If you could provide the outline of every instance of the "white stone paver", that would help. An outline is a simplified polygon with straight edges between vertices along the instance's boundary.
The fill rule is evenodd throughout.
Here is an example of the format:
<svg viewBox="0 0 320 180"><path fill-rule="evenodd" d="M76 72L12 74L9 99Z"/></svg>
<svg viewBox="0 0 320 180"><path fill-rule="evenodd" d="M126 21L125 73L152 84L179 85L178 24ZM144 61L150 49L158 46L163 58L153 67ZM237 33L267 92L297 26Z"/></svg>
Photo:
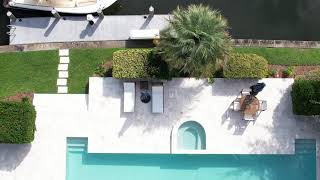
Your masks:
<svg viewBox="0 0 320 180"><path fill-rule="evenodd" d="M67 71L68 69L68 64L58 64L58 70L61 71Z"/></svg>
<svg viewBox="0 0 320 180"><path fill-rule="evenodd" d="M58 86L58 93L68 93L68 87L66 86Z"/></svg>
<svg viewBox="0 0 320 180"><path fill-rule="evenodd" d="M57 81L57 85L60 86L66 86L67 84L67 79L58 78Z"/></svg>
<svg viewBox="0 0 320 180"><path fill-rule="evenodd" d="M68 78L69 76L69 75L68 71L59 71L58 79L59 78Z"/></svg>
<svg viewBox="0 0 320 180"><path fill-rule="evenodd" d="M70 61L69 57L67 56L61 56L60 59L60 64L68 64Z"/></svg>
<svg viewBox="0 0 320 180"><path fill-rule="evenodd" d="M68 93L67 79L68 77L68 66L70 61L69 56L69 49L60 49L59 51L60 61L59 59L60 64L58 64L58 69L59 73L57 81L58 91L58 93Z"/></svg>
<svg viewBox="0 0 320 180"><path fill-rule="evenodd" d="M62 56L69 56L69 49L59 49L59 54L60 58Z"/></svg>

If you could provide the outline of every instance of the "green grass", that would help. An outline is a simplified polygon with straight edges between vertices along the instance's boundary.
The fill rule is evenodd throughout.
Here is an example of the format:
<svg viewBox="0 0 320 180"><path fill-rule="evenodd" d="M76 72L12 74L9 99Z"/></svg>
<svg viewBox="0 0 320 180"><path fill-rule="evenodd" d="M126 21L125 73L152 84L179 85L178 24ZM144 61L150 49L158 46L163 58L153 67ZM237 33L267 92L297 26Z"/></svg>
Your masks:
<svg viewBox="0 0 320 180"><path fill-rule="evenodd" d="M79 93L77 94L87 93L86 91L89 78L91 76L94 74L94 70L98 67L98 65L105 61L111 61L112 59L112 54L117 50L119 50L119 48L113 48L107 49L102 48L98 49L74 49L70 50L70 57L69 74L68 87L69 93Z"/></svg>
<svg viewBox="0 0 320 180"><path fill-rule="evenodd" d="M1 53L0 54L0 99L7 96L14 95L20 92L51 93L56 93L56 81L58 74L57 68L59 59L57 51L38 51L36 52ZM88 78L94 74L94 71L99 64L103 62L112 60L112 53L121 48L112 48L110 49L76 49L70 50L70 60L68 85L70 93L86 93ZM270 64L283 65L320 65L320 49L308 49L286 48L258 48L247 47L243 48L235 48L235 52L246 53L254 53L262 56L266 58Z"/></svg>
<svg viewBox="0 0 320 180"><path fill-rule="evenodd" d="M288 66L295 65L320 65L320 49L309 49L287 48L262 48L248 47L244 47L242 48L235 48L235 52L244 53L254 53L258 55L263 56L270 63L268 64L281 65L290 65Z"/></svg>
<svg viewBox="0 0 320 180"><path fill-rule="evenodd" d="M57 72L58 60L58 51L39 51L37 52L27 52L5 53L0 53L0 100L4 97L14 95L20 92L52 93L56 93L56 83L58 71Z"/></svg>

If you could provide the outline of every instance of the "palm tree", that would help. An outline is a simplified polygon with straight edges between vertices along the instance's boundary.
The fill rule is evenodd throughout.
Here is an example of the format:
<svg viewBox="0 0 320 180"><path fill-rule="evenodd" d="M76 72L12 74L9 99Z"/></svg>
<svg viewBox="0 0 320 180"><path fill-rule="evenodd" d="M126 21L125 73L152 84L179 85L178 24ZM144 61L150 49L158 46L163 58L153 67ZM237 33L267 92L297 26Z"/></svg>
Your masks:
<svg viewBox="0 0 320 180"><path fill-rule="evenodd" d="M157 47L157 50L168 63L171 69L177 69L194 77L207 77L212 75L215 70L215 67L217 60L223 60L229 53L231 49L231 42L227 31L228 27L228 24L225 18L223 18L219 11L213 10L206 6L200 5L191 5L186 9L182 9L178 7L177 9L173 11L172 16L169 20L169 26L161 32L161 40Z"/></svg>

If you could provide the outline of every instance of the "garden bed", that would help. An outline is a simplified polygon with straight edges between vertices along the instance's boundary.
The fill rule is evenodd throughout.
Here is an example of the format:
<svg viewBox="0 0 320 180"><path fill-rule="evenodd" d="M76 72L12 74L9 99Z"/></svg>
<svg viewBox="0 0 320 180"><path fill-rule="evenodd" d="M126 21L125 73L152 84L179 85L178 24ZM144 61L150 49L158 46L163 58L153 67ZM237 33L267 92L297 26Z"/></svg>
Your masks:
<svg viewBox="0 0 320 180"><path fill-rule="evenodd" d="M320 49L310 49L288 48L272 48L252 47L243 47L239 48L235 48L235 52L242 53L252 53L265 57L269 64L278 65L294 66L309 65L320 65Z"/></svg>
<svg viewBox="0 0 320 180"><path fill-rule="evenodd" d="M33 100L34 94L32 93L18 93L15 95L9 96L4 98L4 100L9 101L19 102L23 101L24 98L27 98L31 103Z"/></svg>
<svg viewBox="0 0 320 180"><path fill-rule="evenodd" d="M320 69L320 65L316 65L314 66L293 66L294 68L294 77L304 75L309 72L317 69ZM269 69L275 69L278 73L279 74L279 78L281 78L281 77L285 78L285 75L283 75L282 71L286 69L290 66L280 65L269 65Z"/></svg>

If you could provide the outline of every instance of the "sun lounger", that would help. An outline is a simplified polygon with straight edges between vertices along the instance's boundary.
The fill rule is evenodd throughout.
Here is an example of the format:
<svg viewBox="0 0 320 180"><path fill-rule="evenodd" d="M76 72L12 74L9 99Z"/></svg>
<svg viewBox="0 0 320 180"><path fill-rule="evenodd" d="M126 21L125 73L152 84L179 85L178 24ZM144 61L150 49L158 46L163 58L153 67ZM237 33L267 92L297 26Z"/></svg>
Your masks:
<svg viewBox="0 0 320 180"><path fill-rule="evenodd" d="M267 110L267 101L263 100L259 101L259 109L260 111L264 111Z"/></svg>
<svg viewBox="0 0 320 180"><path fill-rule="evenodd" d="M144 29L140 30L131 30L130 33L130 39L156 39L160 37L160 33L159 29Z"/></svg>
<svg viewBox="0 0 320 180"><path fill-rule="evenodd" d="M123 105L123 111L126 112L134 112L135 100L135 83L131 82L124 82L123 84L124 88L124 92Z"/></svg>
<svg viewBox="0 0 320 180"><path fill-rule="evenodd" d="M152 113L163 113L164 110L163 109L164 98L163 93L163 85L153 85L152 88Z"/></svg>

